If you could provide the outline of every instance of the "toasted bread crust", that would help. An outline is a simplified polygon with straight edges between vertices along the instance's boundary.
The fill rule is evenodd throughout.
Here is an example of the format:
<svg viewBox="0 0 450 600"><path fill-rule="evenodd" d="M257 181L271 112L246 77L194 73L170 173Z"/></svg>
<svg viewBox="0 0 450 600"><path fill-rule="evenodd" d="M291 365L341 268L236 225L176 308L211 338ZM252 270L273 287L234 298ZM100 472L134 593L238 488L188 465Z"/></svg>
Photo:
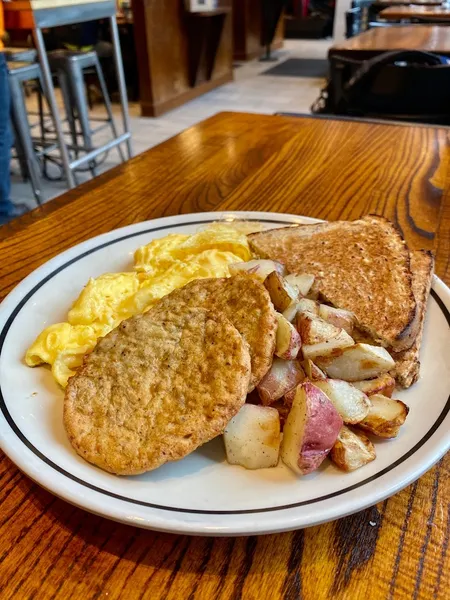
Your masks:
<svg viewBox="0 0 450 600"><path fill-rule="evenodd" d="M245 402L250 374L250 358L247 345L235 327L224 317L206 310L181 305L176 311L156 309L124 321L105 337L100 339L92 353L88 354L77 374L69 379L64 402L64 425L72 445L83 458L109 472L121 475L136 474L157 468L166 462L180 459L224 431L227 424Z"/></svg>
<svg viewBox="0 0 450 600"><path fill-rule="evenodd" d="M411 252L411 268L413 280L413 291L416 297L419 328L417 335L411 348L398 353L393 352L392 356L396 362L396 367L390 374L396 378L398 384L403 387L407 388L417 381L420 373L420 362L419 358L426 312L426 308L432 282L434 269L434 259L433 254L429 251L420 250Z"/></svg>
<svg viewBox="0 0 450 600"><path fill-rule="evenodd" d="M311 272L321 279L321 294L324 300L338 307L350 310L355 313L360 328L365 331L379 344L400 351L411 347L417 334L419 322L412 285L409 251L400 233L388 219L374 215L369 215L359 220L351 222L342 221L287 227L248 235L251 248L257 255L284 263L290 272Z"/></svg>

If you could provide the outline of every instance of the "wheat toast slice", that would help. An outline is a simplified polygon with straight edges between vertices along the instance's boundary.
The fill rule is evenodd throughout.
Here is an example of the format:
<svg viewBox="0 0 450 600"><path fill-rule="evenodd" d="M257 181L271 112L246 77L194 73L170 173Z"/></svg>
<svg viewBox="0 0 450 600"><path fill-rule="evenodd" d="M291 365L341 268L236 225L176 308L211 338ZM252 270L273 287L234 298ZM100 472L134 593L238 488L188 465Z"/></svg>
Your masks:
<svg viewBox="0 0 450 600"><path fill-rule="evenodd" d="M377 343L398 352L408 349L413 345L419 326L416 302L412 287L409 251L400 233L388 219L374 215L370 215L355 221L339 221L289 227L255 233L248 236L251 248L259 257L273 259L285 264L289 272L305 272L313 274L320 279L320 292L323 300L337 307L346 309L355 313L360 328Z"/></svg>
<svg viewBox="0 0 450 600"><path fill-rule="evenodd" d="M410 262L411 266L413 291L416 299L419 323L419 329L415 340L411 348L398 353L392 352L392 356L396 363L396 367L390 374L395 377L398 384L404 388L408 388L418 380L420 369L420 362L419 358L426 312L427 303L432 283L434 268L434 258L431 252L422 250L410 252Z"/></svg>

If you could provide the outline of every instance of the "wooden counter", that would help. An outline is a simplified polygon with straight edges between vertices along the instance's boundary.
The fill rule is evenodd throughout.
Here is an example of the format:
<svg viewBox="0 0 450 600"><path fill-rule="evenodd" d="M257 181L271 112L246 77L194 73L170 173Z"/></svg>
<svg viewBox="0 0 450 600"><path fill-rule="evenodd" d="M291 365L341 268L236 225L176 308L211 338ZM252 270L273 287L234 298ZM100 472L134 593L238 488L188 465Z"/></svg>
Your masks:
<svg viewBox="0 0 450 600"><path fill-rule="evenodd" d="M263 55L265 51L262 41L262 5L261 0L233 0L233 30L234 50L233 55L235 60L245 61L254 59ZM275 34L274 40L271 46L272 49L278 49L283 46L284 34L284 19L281 15Z"/></svg>
<svg viewBox="0 0 450 600"><path fill-rule="evenodd" d="M185 10L184 3L178 0L132 0L135 44L139 71L141 116L158 116L212 89L232 80L232 56L233 50L231 0L224 0L219 10L210 15L203 13L190 13Z"/></svg>
<svg viewBox="0 0 450 600"><path fill-rule="evenodd" d="M450 56L450 27L435 25L401 25L397 26L371 29L361 34L334 45L329 49L329 56L336 55L345 56L359 60L367 59L384 52L398 50L420 50Z"/></svg>
<svg viewBox="0 0 450 600"><path fill-rule="evenodd" d="M410 6L408 5L427 6L439 6L442 4L442 0L377 0L372 4L377 7L385 6L399 6L403 5Z"/></svg>
<svg viewBox="0 0 450 600"><path fill-rule="evenodd" d="M379 14L381 18L390 21L408 20L424 18L425 19L434 19L437 21L450 21L450 8L446 6L413 6L415 5L407 6L403 6L391 6L382 10Z"/></svg>

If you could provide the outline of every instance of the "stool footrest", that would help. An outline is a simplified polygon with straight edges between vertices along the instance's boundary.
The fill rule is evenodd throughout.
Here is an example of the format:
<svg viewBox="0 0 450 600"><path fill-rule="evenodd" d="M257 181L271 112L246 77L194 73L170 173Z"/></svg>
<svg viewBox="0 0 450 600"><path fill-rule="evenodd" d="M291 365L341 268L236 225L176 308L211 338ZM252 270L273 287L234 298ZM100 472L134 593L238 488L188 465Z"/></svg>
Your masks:
<svg viewBox="0 0 450 600"><path fill-rule="evenodd" d="M109 150L130 139L131 139L131 132L127 132L114 139L100 147L92 151L76 160L71 162L69 166L71 170L75 169L85 163L90 161L95 158L99 155Z"/></svg>

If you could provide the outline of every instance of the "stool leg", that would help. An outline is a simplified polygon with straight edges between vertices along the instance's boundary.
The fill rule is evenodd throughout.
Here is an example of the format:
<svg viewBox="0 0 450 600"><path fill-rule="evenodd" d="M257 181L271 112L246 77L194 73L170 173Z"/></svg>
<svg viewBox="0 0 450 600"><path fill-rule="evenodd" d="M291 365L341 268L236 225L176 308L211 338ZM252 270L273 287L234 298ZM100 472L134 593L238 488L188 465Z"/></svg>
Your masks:
<svg viewBox="0 0 450 600"><path fill-rule="evenodd" d="M78 149L77 151L78 143L76 125L72 108L72 100L68 84L66 75L62 70L58 70L57 76L62 96L71 137L72 141L73 149L76 158L78 158Z"/></svg>
<svg viewBox="0 0 450 600"><path fill-rule="evenodd" d="M65 143L62 126L57 104L52 78L41 28L34 28L34 34L36 47L38 52L39 60L43 76L44 86L53 120L65 175L69 188L75 188L75 182L71 168L69 154Z"/></svg>
<svg viewBox="0 0 450 600"><path fill-rule="evenodd" d="M20 137L17 131L15 121L11 113L11 126L14 140L13 143L16 150L16 158L19 164L20 173L24 182L26 182L29 177L28 170L25 158L25 152L22 146Z"/></svg>
<svg viewBox="0 0 450 600"><path fill-rule="evenodd" d="M24 91L19 81L12 76L9 76L9 84L11 95L11 114L14 124L14 131L20 140L19 145L23 151L33 191L37 204L41 205L40 168L35 154L29 126L24 98Z"/></svg>
<svg viewBox="0 0 450 600"><path fill-rule="evenodd" d="M70 83L71 93L75 106L82 133L85 148L88 152L94 149L92 144L91 129L89 119L87 99L83 74L81 67L76 63L69 60L67 68L69 69L68 79ZM96 162L94 160L89 163L89 167L93 176L97 176Z"/></svg>
<svg viewBox="0 0 450 600"><path fill-rule="evenodd" d="M43 98L44 92L44 88L42 78L39 78L39 85L36 91L37 92L38 104L39 119L40 129L40 137L43 151L42 162L42 173L45 178L47 175L47 157L45 152L46 144L45 146L46 138L45 122L44 111Z"/></svg>
<svg viewBox="0 0 450 600"><path fill-rule="evenodd" d="M106 84L103 74L103 72L97 55L95 58L95 66L96 70L107 113L109 122L111 127L114 138L118 138L118 134L115 126L111 104ZM117 148L122 161L124 163L126 159L123 153L120 145L118 145Z"/></svg>
<svg viewBox="0 0 450 600"><path fill-rule="evenodd" d="M118 82L119 93L121 102L121 108L125 133L130 132L129 113L126 87L123 66L118 29L115 15L110 17L111 33L113 48L114 59L115 63ZM128 153L128 157L131 158L132 152L131 140L129 139L126 141Z"/></svg>

